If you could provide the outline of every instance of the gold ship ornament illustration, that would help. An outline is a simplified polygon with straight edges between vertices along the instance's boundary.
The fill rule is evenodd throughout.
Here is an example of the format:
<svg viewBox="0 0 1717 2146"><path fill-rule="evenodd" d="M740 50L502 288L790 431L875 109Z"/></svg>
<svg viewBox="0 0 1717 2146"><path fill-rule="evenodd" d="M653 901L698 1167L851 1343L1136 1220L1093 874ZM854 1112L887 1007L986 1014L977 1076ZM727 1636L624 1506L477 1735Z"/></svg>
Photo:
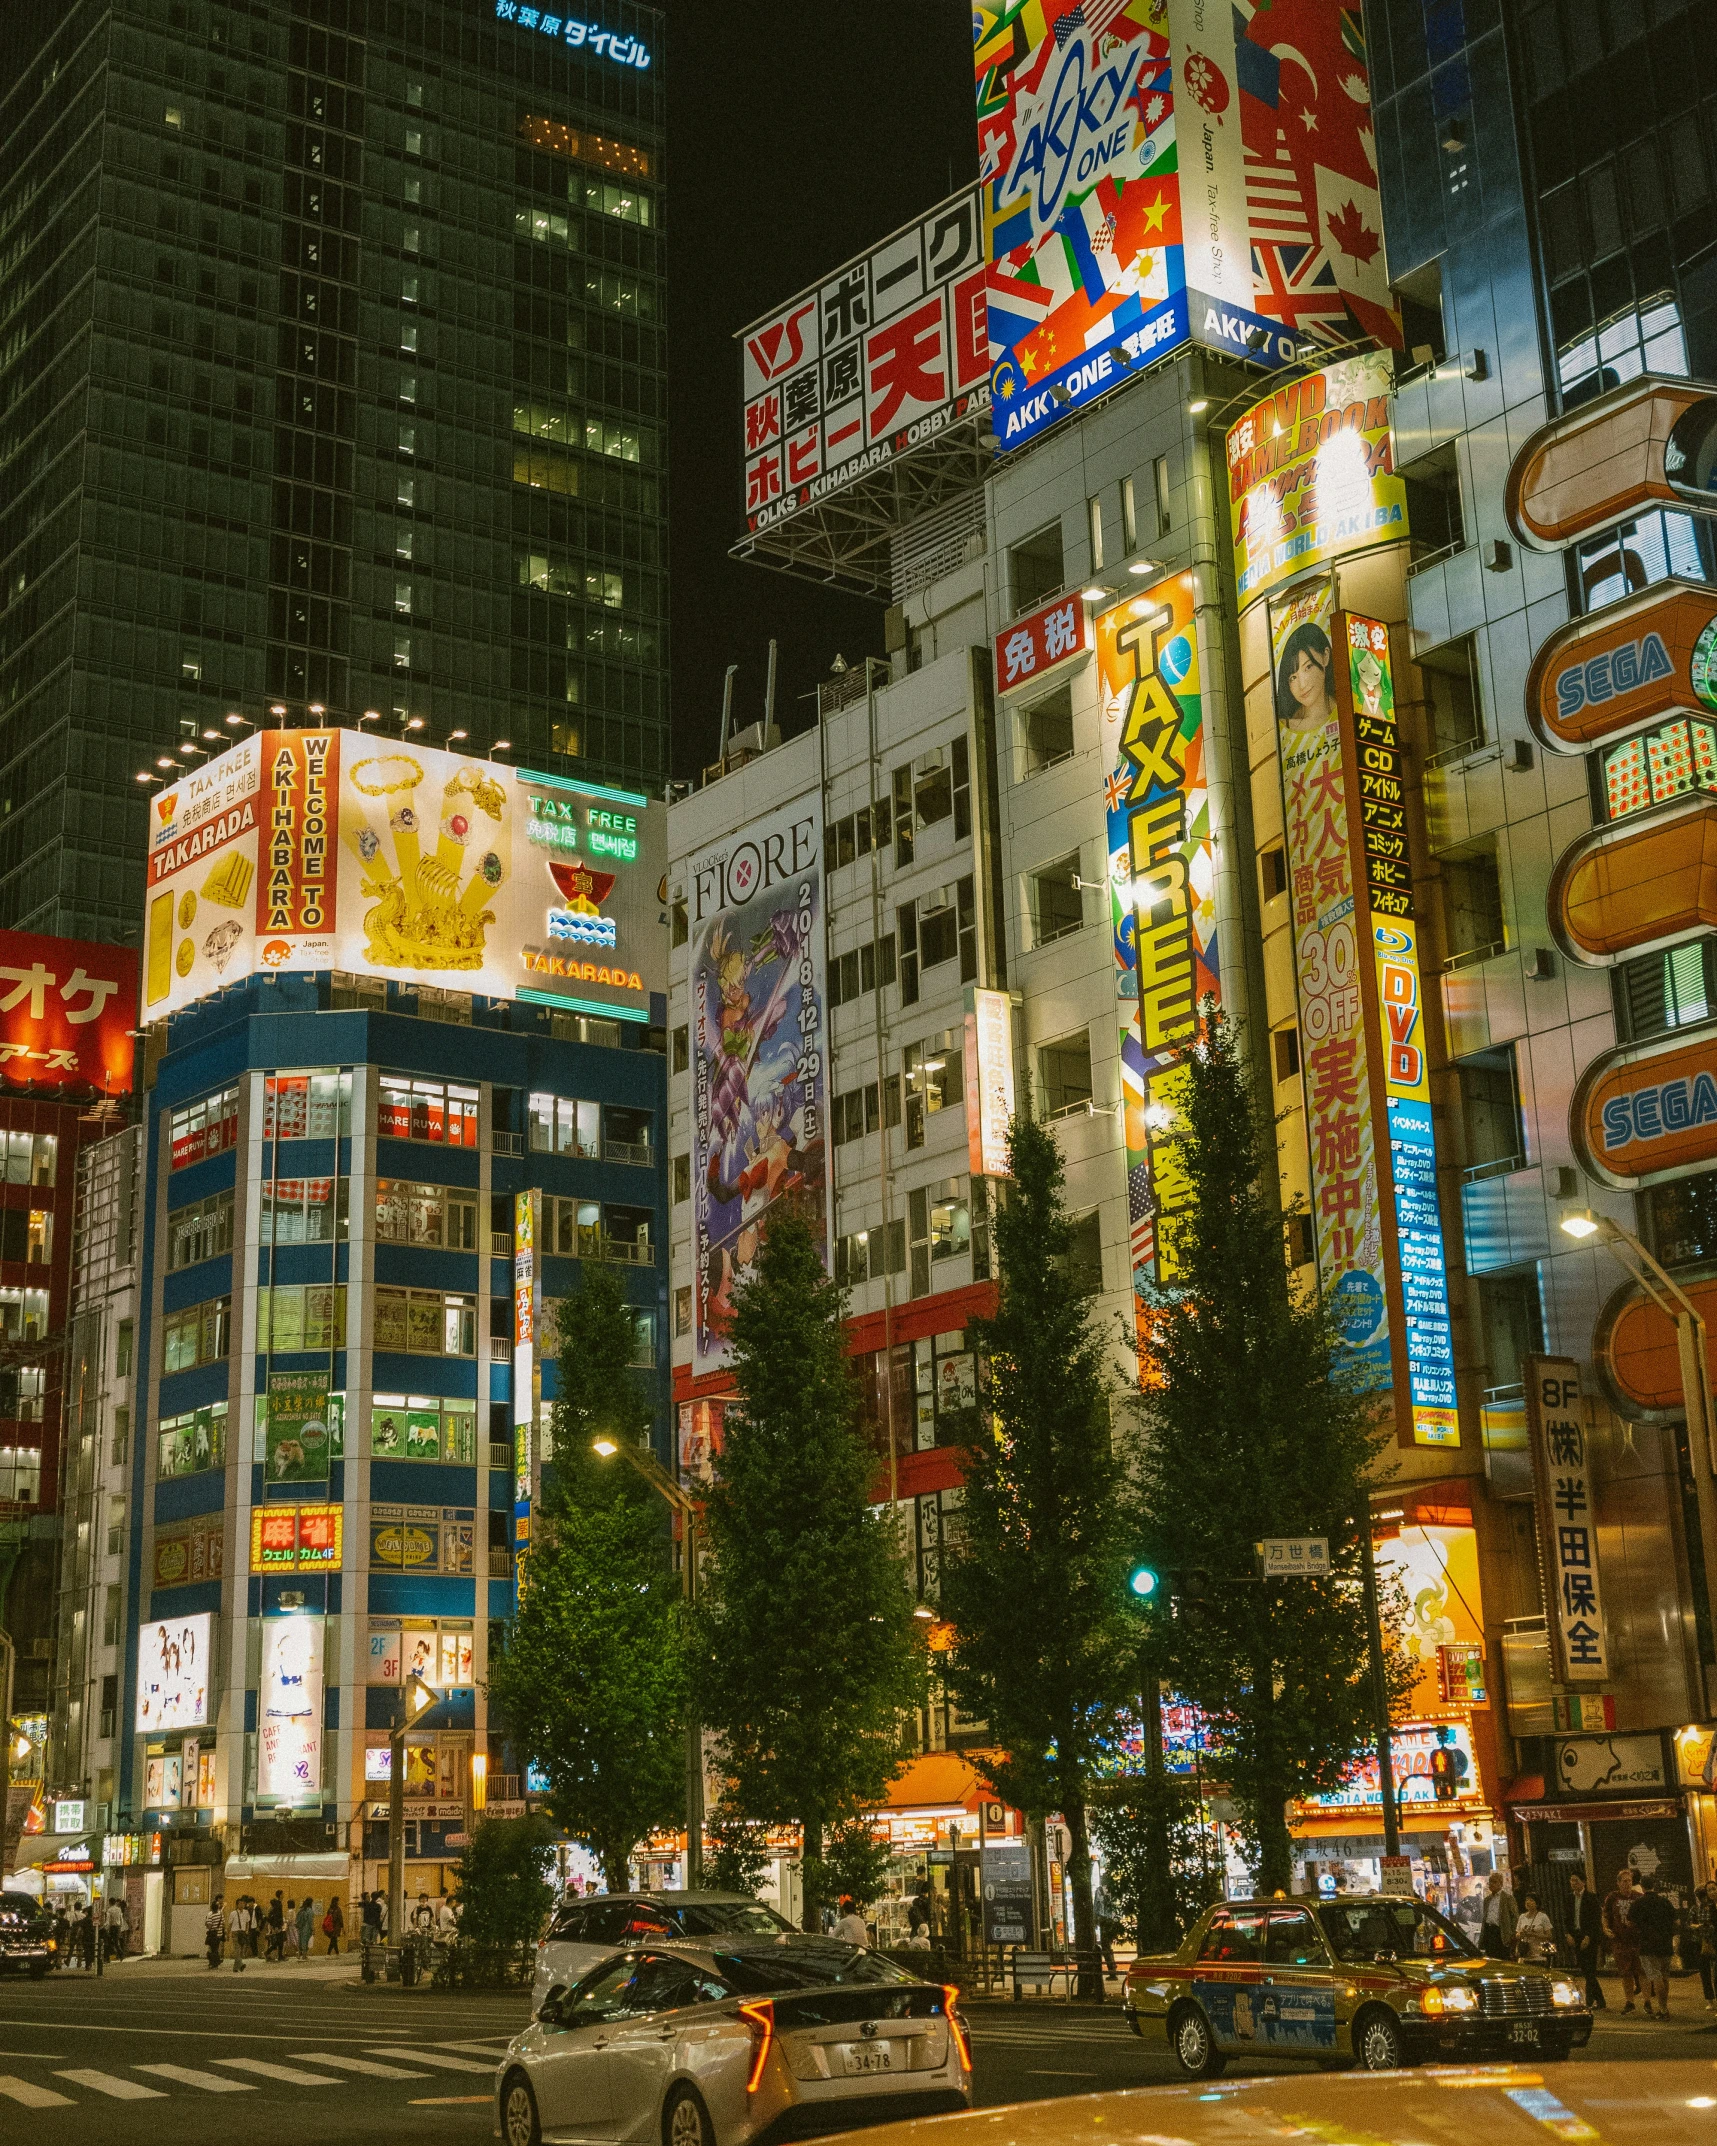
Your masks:
<svg viewBox="0 0 1717 2146"><path fill-rule="evenodd" d="M486 933L496 914L488 905L507 877L504 788L480 766L462 765L443 785L434 850L424 854L421 797L426 780L426 767L409 753L400 752L358 761L349 771L349 785L359 803L342 814L344 838L362 865L361 892L374 904L365 912L366 958L381 969L478 970L487 959ZM386 834L377 831L372 800L386 813Z"/></svg>

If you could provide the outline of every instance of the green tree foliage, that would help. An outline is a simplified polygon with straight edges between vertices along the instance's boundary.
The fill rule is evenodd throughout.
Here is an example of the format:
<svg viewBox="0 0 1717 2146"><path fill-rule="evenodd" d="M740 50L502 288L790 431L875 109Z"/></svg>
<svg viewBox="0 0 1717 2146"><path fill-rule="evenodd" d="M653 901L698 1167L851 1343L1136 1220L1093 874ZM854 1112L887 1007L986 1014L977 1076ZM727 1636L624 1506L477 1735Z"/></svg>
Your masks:
<svg viewBox="0 0 1717 2146"><path fill-rule="evenodd" d="M704 1882L714 1890L746 1894L756 1897L761 1891L763 1879L773 1858L769 1826L744 1818L724 1802L710 1814L706 1832L704 1864Z"/></svg>
<svg viewBox="0 0 1717 2146"><path fill-rule="evenodd" d="M1116 1916L1136 1933L1144 1950L1172 1947L1208 1905L1223 1897L1221 1879L1193 1785L1171 1776L1154 1781L1136 1776L1102 1784L1091 1796L1091 1830L1103 1858L1106 1887ZM1147 1926L1166 1922L1167 1927L1149 1931ZM1161 1875L1166 1860L1166 1887Z"/></svg>
<svg viewBox="0 0 1717 2146"><path fill-rule="evenodd" d="M543 1818L535 1814L515 1820L478 1820L459 1863L458 1880L462 1898L460 1943L475 1948L511 1952L535 1940L552 1903L553 1892L548 1875L554 1860L553 1831Z"/></svg>
<svg viewBox="0 0 1717 2146"><path fill-rule="evenodd" d="M1068 1825L1076 1943L1087 1950L1096 1944L1086 1806L1092 1782L1138 1691L1138 1626L1127 1605L1131 1429L1113 1427L1103 1351L1090 1306L1068 1269L1069 1231L1059 1150L1050 1131L1021 1115L1009 1129L1011 1192L995 1223L1000 1300L995 1318L974 1325L973 1339L989 1361L987 1405L969 1418L964 1453L966 1484L960 1539L945 1547L941 1604L957 1632L947 1678L962 1710L988 1721L990 1736L1009 1756L989 1767L997 1789L1035 1817L1060 1810Z"/></svg>
<svg viewBox="0 0 1717 2146"><path fill-rule="evenodd" d="M902 1714L920 1698L923 1672L897 1538L887 1519L869 1508L874 1460L859 1427L857 1393L845 1355L843 1294L824 1274L818 1243L803 1216L779 1212L768 1228L753 1277L736 1294L732 1336L737 1405L729 1409L704 1519L712 1555L697 1617L696 1690L700 1717L720 1737L732 1808L754 1821L803 1826L806 1928L819 1927L825 1846L833 1828L880 1800L903 1755Z"/></svg>
<svg viewBox="0 0 1717 2146"><path fill-rule="evenodd" d="M559 1396L554 1413L555 1460L545 1475L526 1587L515 1619L492 1660L488 1691L520 1756L542 1767L550 1782L550 1808L557 1822L598 1856L611 1889L627 1889L629 1855L649 1831L680 1823L684 1811L686 1638L679 1583L670 1569L663 1501L619 1454L604 1461L591 1451L598 1433L635 1446L650 1428L650 1399L632 1369L633 1316L613 1269L586 1262L583 1291L560 1308Z"/></svg>
<svg viewBox="0 0 1717 2146"><path fill-rule="evenodd" d="M1360 1391L1344 1358L1336 1321L1323 1299L1291 1283L1276 1192L1274 1127L1262 1109L1232 1023L1207 1002L1200 1038L1185 1051L1179 1160L1192 1198L1165 1232L1176 1282L1160 1296L1154 1337L1155 1381L1143 1395L1148 1434L1141 1485L1149 1545L1171 1565L1207 1575L1202 1601L1150 1609L1154 1655L1181 1693L1204 1711L1265 1892L1289 1886L1291 1868L1285 1802L1335 1785L1351 1759L1374 1741L1374 1702L1361 1581L1361 1524L1369 1525L1367 1475L1390 1436L1379 1397ZM1334 1576L1328 1581L1259 1582L1253 1545L1267 1534L1328 1536ZM1391 1695L1404 1691L1410 1672L1392 1648Z"/></svg>

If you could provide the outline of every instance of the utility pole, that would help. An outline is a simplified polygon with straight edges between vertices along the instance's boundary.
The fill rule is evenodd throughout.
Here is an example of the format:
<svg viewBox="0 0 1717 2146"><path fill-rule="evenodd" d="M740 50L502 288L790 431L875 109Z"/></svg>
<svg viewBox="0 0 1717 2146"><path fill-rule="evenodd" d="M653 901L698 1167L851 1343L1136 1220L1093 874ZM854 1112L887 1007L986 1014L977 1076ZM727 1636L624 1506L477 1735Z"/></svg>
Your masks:
<svg viewBox="0 0 1717 2146"><path fill-rule="evenodd" d="M1365 1609L1368 1635L1385 1851L1392 1858L1400 1854L1399 1823L1392 1762L1392 1742L1369 1499L1359 1514Z"/></svg>
<svg viewBox="0 0 1717 2146"><path fill-rule="evenodd" d="M389 1905L388 1944L397 1954L403 1939L404 1887L404 1798L405 1738L409 1727L418 1721L423 1713L438 1702L440 1694L415 1672L410 1673L399 1691L390 1732L389 1818L388 1823L389 1871Z"/></svg>
<svg viewBox="0 0 1717 2146"><path fill-rule="evenodd" d="M8 1632L0 1628L0 1707L0 1882L6 1874L12 1750L11 1716L15 1659L15 1646Z"/></svg>

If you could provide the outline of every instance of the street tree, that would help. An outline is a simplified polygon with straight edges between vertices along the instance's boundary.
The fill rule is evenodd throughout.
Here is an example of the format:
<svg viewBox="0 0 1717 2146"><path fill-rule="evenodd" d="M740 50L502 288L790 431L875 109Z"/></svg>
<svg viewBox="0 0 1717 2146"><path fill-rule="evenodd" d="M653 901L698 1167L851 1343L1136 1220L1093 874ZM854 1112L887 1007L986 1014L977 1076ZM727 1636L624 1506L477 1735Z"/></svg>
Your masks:
<svg viewBox="0 0 1717 2146"><path fill-rule="evenodd" d="M634 1314L612 1269L586 1261L582 1291L561 1303L553 1465L546 1469L519 1609L492 1659L488 1690L518 1754L547 1774L552 1817L597 1856L610 1890L627 1890L631 1851L651 1830L680 1824L684 1809L686 1640L680 1585L671 1569L664 1505L620 1454L604 1461L592 1448L599 1434L619 1445L638 1445L653 1419L649 1396L634 1363Z"/></svg>
<svg viewBox="0 0 1717 2146"><path fill-rule="evenodd" d="M1141 1483L1145 1535L1167 1562L1201 1583L1148 1609L1153 1657L1207 1717L1213 1760L1239 1808L1260 1891L1288 1888L1291 1873L1287 1802L1336 1787L1349 1763L1374 1740L1374 1690L1362 1584L1363 1528L1369 1526L1368 1477L1388 1438L1387 1397L1362 1389L1329 1301L1291 1279L1276 1188L1275 1135L1233 1022L1207 1001L1198 1035L1183 1053L1177 1159L1190 1199L1164 1230L1174 1284L1159 1291L1143 1403L1147 1433ZM1333 1576L1266 1584L1258 1577L1253 1545L1267 1535L1327 1536ZM1409 1674L1398 1649L1390 1649L1383 1682L1392 1699L1404 1693Z"/></svg>
<svg viewBox="0 0 1717 2146"><path fill-rule="evenodd" d="M845 1355L844 1294L825 1274L818 1239L801 1213L776 1208L751 1277L736 1293L731 1331L736 1399L727 1412L703 1522L711 1554L697 1617L695 1691L700 1717L718 1737L727 1781L723 1807L754 1822L802 1827L806 1929L815 1929L833 1877L825 1862L833 1837L862 1811L877 1806L904 1756L903 1718L922 1693L922 1661L896 1532L871 1503L875 1459L860 1426L857 1388Z"/></svg>
<svg viewBox="0 0 1717 2146"><path fill-rule="evenodd" d="M1067 1824L1076 1945L1089 1953L1096 1946L1087 1809L1092 1788L1138 1700L1138 1625L1126 1596L1133 1425L1112 1407L1104 1344L1080 1276L1072 1269L1061 1156L1052 1132L1024 1115L1014 1118L1007 1142L1012 1185L994 1225L998 1275L997 1314L968 1330L988 1369L983 1405L968 1416L964 1441L965 1492L958 1538L944 1547L941 1606L956 1630L947 1679L962 1711L987 1720L991 1740L1008 1755L988 1765L998 1791L1036 1818L1059 1810Z"/></svg>

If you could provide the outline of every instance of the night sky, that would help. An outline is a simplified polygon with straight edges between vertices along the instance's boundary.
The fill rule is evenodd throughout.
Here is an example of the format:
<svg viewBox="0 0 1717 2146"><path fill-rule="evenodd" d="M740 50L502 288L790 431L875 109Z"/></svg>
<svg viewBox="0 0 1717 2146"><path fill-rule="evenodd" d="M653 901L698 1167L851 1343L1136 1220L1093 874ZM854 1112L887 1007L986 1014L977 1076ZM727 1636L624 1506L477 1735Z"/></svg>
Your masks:
<svg viewBox="0 0 1717 2146"><path fill-rule="evenodd" d="M837 654L881 653L879 607L727 558L743 529L736 331L975 176L969 8L959 0L668 0L670 89L668 188L673 772L688 777L715 755L725 666L737 661L736 724L761 716L768 638L781 641L776 716L789 730L807 719L803 701ZM65 9L60 0L0 0L0 83L8 86Z"/></svg>

